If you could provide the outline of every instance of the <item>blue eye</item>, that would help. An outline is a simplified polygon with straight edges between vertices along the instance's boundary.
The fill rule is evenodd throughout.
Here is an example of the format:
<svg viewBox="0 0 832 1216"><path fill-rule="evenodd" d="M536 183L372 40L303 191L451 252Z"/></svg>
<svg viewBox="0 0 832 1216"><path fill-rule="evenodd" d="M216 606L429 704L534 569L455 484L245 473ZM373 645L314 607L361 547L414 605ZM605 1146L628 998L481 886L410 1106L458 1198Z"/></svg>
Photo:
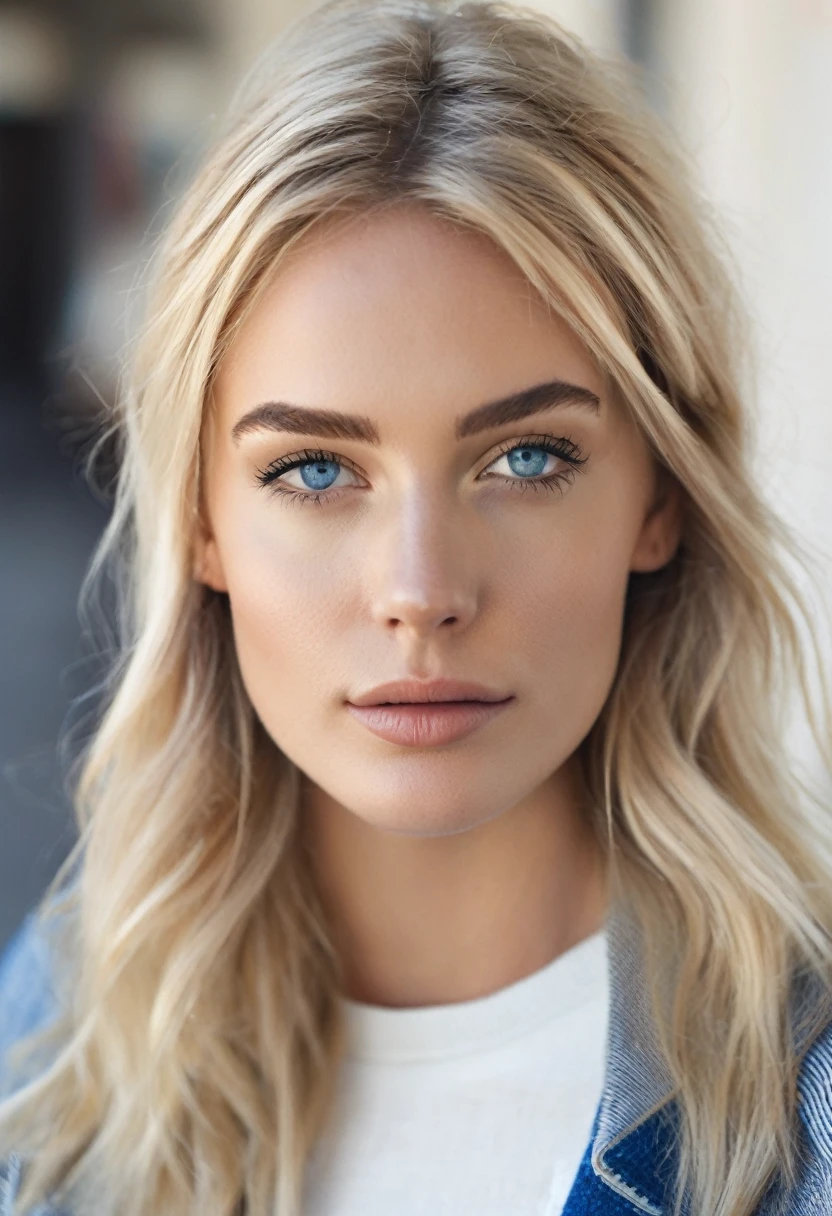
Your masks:
<svg viewBox="0 0 832 1216"><path fill-rule="evenodd" d="M511 448L504 456L513 472L521 474L524 478L529 475L536 479L542 475L551 454L541 445L527 445L523 447Z"/></svg>
<svg viewBox="0 0 832 1216"><path fill-rule="evenodd" d="M588 458L583 456L577 444L564 437L544 435L506 442L486 469L504 457L515 477L491 473L488 477L501 477L510 488L553 490L572 483L577 472L581 471ZM333 453L306 450L277 460L256 475L258 482L280 496L285 496L301 504L308 502L319 505L339 495L341 489L330 492L340 470L349 466ZM298 470L306 490L288 487L279 480L294 469ZM562 466L547 474L543 473L550 456L558 457ZM480 477L488 472L483 470Z"/></svg>
<svg viewBox="0 0 832 1216"><path fill-rule="evenodd" d="M307 462L296 466L305 484L312 490L324 490L330 488L338 473L339 462L335 460L318 460L314 462Z"/></svg>

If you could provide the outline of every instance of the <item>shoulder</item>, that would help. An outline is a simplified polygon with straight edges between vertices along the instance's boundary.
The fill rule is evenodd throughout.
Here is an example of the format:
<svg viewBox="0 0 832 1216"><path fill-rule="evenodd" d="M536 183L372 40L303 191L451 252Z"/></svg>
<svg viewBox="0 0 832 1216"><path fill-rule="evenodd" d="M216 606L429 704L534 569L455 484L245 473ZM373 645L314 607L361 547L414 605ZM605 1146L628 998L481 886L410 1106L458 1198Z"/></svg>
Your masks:
<svg viewBox="0 0 832 1216"><path fill-rule="evenodd" d="M21 1185L24 1168L21 1158L13 1154L8 1161L0 1162L0 1216L18 1216L14 1205L19 1194ZM47 1202L43 1202L30 1209L28 1216L73 1216L73 1214L65 1209L59 1209Z"/></svg>
<svg viewBox="0 0 832 1216"><path fill-rule="evenodd" d="M16 1074L8 1053L19 1040L50 1023L59 1011L60 1006L55 994L53 979L52 952L45 932L34 909L28 913L6 944L0 956L0 1101L12 1094L22 1081ZM23 1159L13 1152L6 1160L0 1161L0 1216L12 1216L15 1198L19 1191L25 1166ZM38 1205L31 1216L67 1216L48 1205Z"/></svg>
<svg viewBox="0 0 832 1216"><path fill-rule="evenodd" d="M30 911L6 945L0 958L0 1098L9 1093L10 1071L9 1050L20 1039L45 1025L59 1011L52 980L52 960L49 945L35 911Z"/></svg>
<svg viewBox="0 0 832 1216"><path fill-rule="evenodd" d="M832 1021L829 1021L817 1036L801 1061L797 1082L800 1116L818 1160L832 1178Z"/></svg>
<svg viewBox="0 0 832 1216"><path fill-rule="evenodd" d="M823 1026L801 1059L797 1079L799 1121L801 1126L801 1137L808 1152L803 1159L800 1177L793 1189L784 1194L777 1190L770 1202L760 1207L761 1216L826 1216L830 1212L829 1198L832 1193L832 1021Z"/></svg>
<svg viewBox="0 0 832 1216"><path fill-rule="evenodd" d="M21 1175L21 1163L19 1157L12 1155L10 1159L0 1162L0 1216L11 1216L13 1209L13 1202L19 1190Z"/></svg>

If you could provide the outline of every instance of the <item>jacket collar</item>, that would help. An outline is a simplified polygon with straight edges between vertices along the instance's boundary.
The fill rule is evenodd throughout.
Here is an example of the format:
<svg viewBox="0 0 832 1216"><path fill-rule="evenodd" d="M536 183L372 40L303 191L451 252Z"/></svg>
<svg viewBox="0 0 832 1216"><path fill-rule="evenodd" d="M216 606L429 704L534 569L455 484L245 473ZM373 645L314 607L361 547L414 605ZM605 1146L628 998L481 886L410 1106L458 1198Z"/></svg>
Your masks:
<svg viewBox="0 0 832 1216"><path fill-rule="evenodd" d="M658 1042L645 979L642 934L635 915L621 903L613 903L607 921L609 1013L605 1078L590 1148L592 1170L605 1185L647 1216L666 1216L672 1209L672 1186L678 1170L677 1130L679 1110L669 1069ZM819 997L818 981L812 976L795 981L792 988L796 1048L803 1057L798 1084L804 1121L822 1154L832 1162L832 1023L819 1034L809 1035L805 1021ZM829 1116L825 1121L816 1117L817 1109L826 1109Z"/></svg>
<svg viewBox="0 0 832 1216"><path fill-rule="evenodd" d="M607 921L609 1008L605 1078L591 1150L591 1162L594 1172L611 1189L649 1216L662 1216L666 1187L676 1174L671 1161L665 1183L657 1175L657 1161L666 1160L672 1147L674 1115L673 1084L665 1058L659 1047L644 977L643 950L640 928L634 915L623 903L613 903Z"/></svg>

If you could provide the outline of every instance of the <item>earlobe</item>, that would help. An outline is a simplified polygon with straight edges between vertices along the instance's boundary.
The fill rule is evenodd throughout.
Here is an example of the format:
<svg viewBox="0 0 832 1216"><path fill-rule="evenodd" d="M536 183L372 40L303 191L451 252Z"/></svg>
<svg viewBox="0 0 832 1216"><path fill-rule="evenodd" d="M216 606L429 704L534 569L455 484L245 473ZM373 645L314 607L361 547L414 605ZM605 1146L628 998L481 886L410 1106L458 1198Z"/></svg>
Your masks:
<svg viewBox="0 0 832 1216"><path fill-rule="evenodd" d="M228 588L224 576L215 539L200 533L196 541L193 568L193 576L196 581L203 583L218 592L227 592Z"/></svg>
<svg viewBox="0 0 832 1216"><path fill-rule="evenodd" d="M670 561L677 551L682 536L682 498L679 485L673 477L662 477L659 499L653 506L645 519L631 558L630 569L635 572L652 572L660 569Z"/></svg>

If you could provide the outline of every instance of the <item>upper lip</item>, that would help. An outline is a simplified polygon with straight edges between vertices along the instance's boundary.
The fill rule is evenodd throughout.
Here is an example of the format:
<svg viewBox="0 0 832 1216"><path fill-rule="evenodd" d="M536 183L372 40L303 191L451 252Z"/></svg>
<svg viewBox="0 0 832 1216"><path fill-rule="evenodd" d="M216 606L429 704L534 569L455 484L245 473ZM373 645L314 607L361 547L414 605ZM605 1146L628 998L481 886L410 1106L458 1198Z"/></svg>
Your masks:
<svg viewBox="0 0 832 1216"><path fill-rule="evenodd" d="M444 679L436 679L428 681L398 680L382 684L350 699L350 703L357 706L377 705L385 702L398 703L418 703L473 700L488 702L498 702L506 699L512 694L503 694L478 683Z"/></svg>

